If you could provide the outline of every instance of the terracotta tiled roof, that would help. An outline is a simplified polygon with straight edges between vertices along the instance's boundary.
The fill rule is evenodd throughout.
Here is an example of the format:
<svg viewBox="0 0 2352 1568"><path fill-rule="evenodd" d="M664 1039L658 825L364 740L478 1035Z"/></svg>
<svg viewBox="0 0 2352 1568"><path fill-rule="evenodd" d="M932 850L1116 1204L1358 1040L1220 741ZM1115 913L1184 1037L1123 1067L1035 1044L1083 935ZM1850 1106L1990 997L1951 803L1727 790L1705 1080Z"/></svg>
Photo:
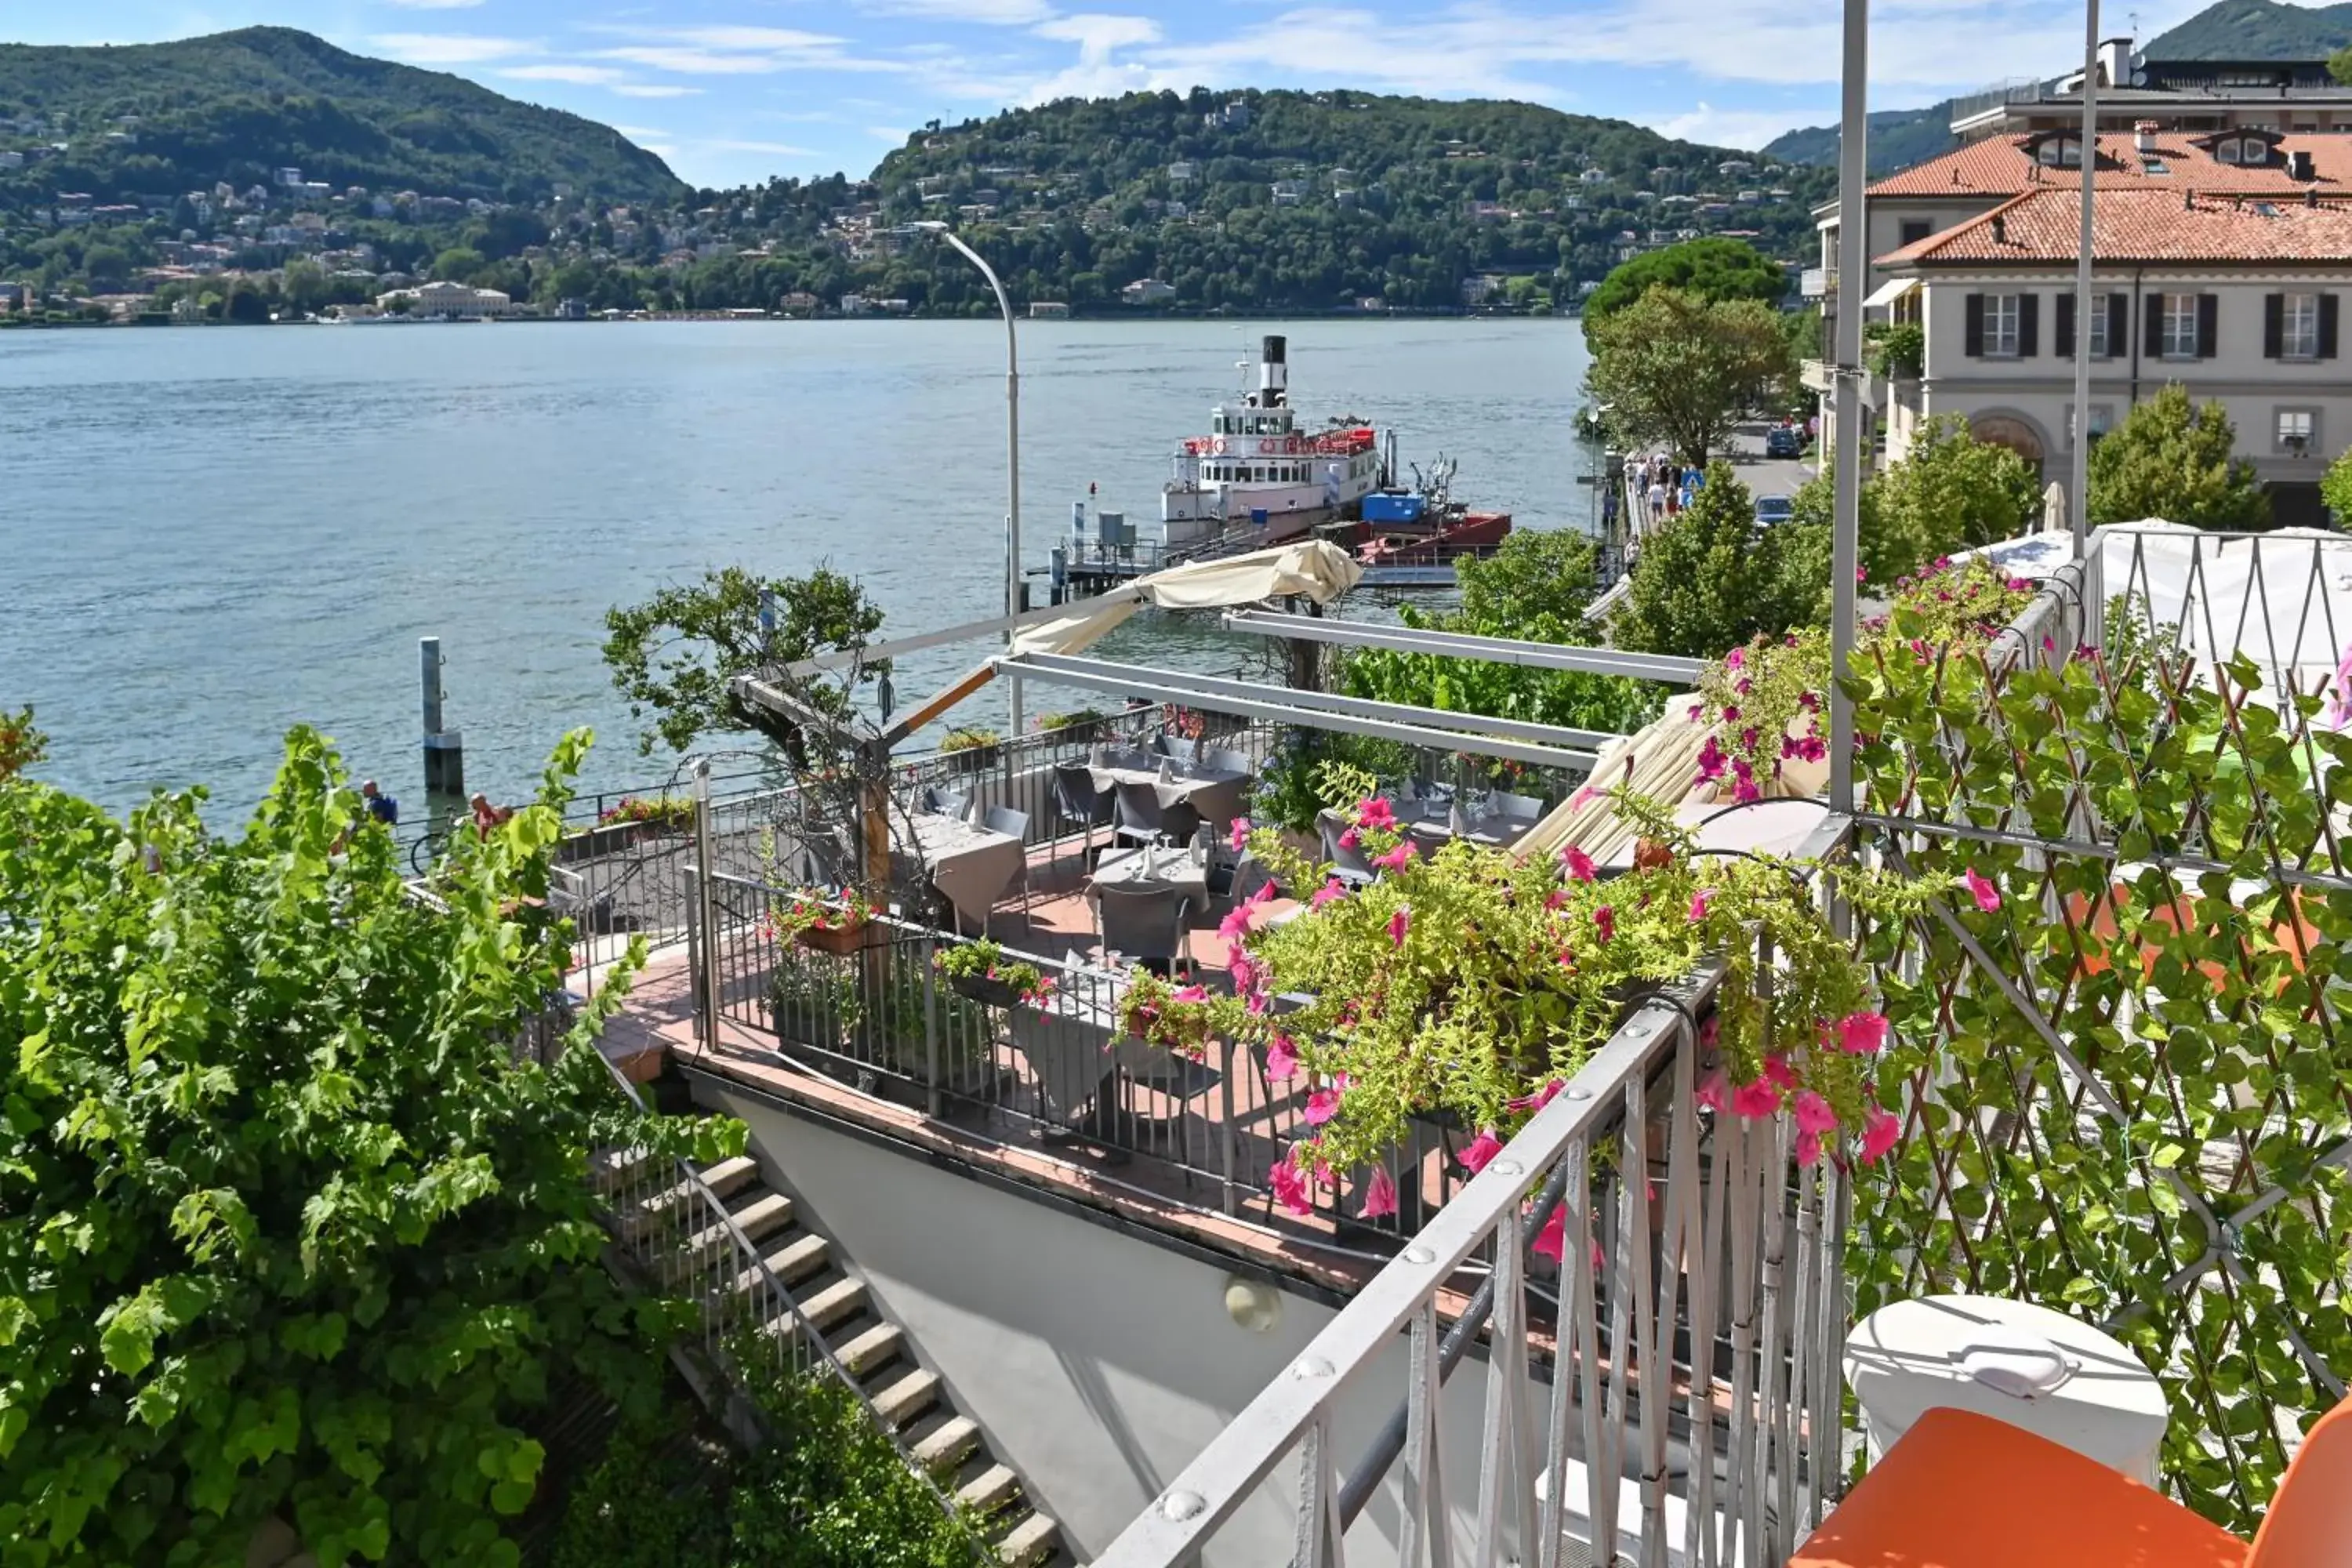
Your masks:
<svg viewBox="0 0 2352 1568"><path fill-rule="evenodd" d="M2298 193L2308 186L2352 194L2352 136L2342 133L2288 135L2280 142L2283 153L2307 152L2313 156L2315 181L2294 181L2283 164L2247 166L2221 163L2182 132L2156 134L2147 153L2136 148L2134 136L2119 132L2100 135L2096 186L2268 194ZM2042 166L2032 155L2025 134L2006 134L1974 142L1889 176L1869 186L1869 197L2002 196L2044 188L2078 189L2080 171ZM2151 156L2168 172L2155 174L2147 165Z"/></svg>
<svg viewBox="0 0 2352 1568"><path fill-rule="evenodd" d="M2330 262L2352 264L2352 201L2338 199L2306 205L2303 197L2190 197L2183 190L2108 189L2102 185L2094 192L2094 255L2101 264L2166 263ZM1876 258L1882 267L2072 263L2079 250L2079 189L2047 188L2024 194L1983 215Z"/></svg>

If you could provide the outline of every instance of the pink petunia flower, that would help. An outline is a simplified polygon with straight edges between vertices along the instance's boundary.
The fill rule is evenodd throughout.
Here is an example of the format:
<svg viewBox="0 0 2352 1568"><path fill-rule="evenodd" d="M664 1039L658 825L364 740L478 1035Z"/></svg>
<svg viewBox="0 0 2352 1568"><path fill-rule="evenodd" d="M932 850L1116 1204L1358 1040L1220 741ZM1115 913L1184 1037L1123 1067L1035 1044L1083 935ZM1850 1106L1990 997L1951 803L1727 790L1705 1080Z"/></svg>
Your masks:
<svg viewBox="0 0 2352 1568"><path fill-rule="evenodd" d="M1409 907L1401 907L1391 916L1387 929L1391 943L1401 948L1405 942L1411 924L1411 911Z"/></svg>
<svg viewBox="0 0 2352 1568"><path fill-rule="evenodd" d="M1289 1036L1278 1033L1273 1036L1268 1045L1265 1063L1267 1077L1273 1080L1287 1079L1297 1072L1298 1065L1295 1043Z"/></svg>
<svg viewBox="0 0 2352 1568"><path fill-rule="evenodd" d="M1613 940L1615 922L1613 906L1603 905L1595 908L1592 918L1601 942L1607 942Z"/></svg>
<svg viewBox="0 0 2352 1568"><path fill-rule="evenodd" d="M1793 1103L1794 1121L1801 1132L1817 1135L1833 1131L1838 1123L1837 1114L1825 1098L1814 1090L1808 1089L1798 1092Z"/></svg>
<svg viewBox="0 0 2352 1568"><path fill-rule="evenodd" d="M1208 1000L1208 994L1204 986L1198 984L1189 984L1171 993L1170 999L1171 1003L1181 1004L1201 1003Z"/></svg>
<svg viewBox="0 0 2352 1568"><path fill-rule="evenodd" d="M1994 912L2000 907L2001 898L1998 887L1971 866L1964 872L1963 882L1980 911Z"/></svg>
<svg viewBox="0 0 2352 1568"><path fill-rule="evenodd" d="M1331 878L1312 894L1308 901L1310 910L1319 910L1329 903L1344 897L1347 893L1344 886L1337 878Z"/></svg>
<svg viewBox="0 0 2352 1568"><path fill-rule="evenodd" d="M1351 826L1342 831L1339 837L1338 843L1342 849L1352 851L1360 847L1362 836L1357 827Z"/></svg>
<svg viewBox="0 0 2352 1568"><path fill-rule="evenodd" d="M1865 1164L1874 1164L1894 1148L1901 1135L1900 1120L1894 1115L1877 1107L1872 1107L1866 1114L1861 1142L1861 1158Z"/></svg>
<svg viewBox="0 0 2352 1568"><path fill-rule="evenodd" d="M1391 805L1384 796L1371 796L1359 803L1355 823L1360 827L1387 829L1394 827L1396 821Z"/></svg>
<svg viewBox="0 0 2352 1568"><path fill-rule="evenodd" d="M1543 904L1544 910L1548 912L1556 911L1564 907L1568 901L1568 895L1563 889L1556 889L1547 895Z"/></svg>
<svg viewBox="0 0 2352 1568"><path fill-rule="evenodd" d="M1774 1054L1766 1057L1763 1063L1763 1079L1778 1089L1785 1090L1795 1087L1797 1079L1783 1057Z"/></svg>
<svg viewBox="0 0 2352 1568"><path fill-rule="evenodd" d="M1236 906L1222 919L1218 929L1220 936L1229 942L1234 942L1251 930L1254 906L1244 903Z"/></svg>
<svg viewBox="0 0 2352 1568"><path fill-rule="evenodd" d="M1565 1219L1566 1206L1564 1203L1554 1206L1549 1216L1531 1245L1531 1249L1536 1255L1550 1258L1556 1265L1562 1262L1565 1249Z"/></svg>
<svg viewBox="0 0 2352 1568"><path fill-rule="evenodd" d="M1397 1191L1392 1178L1385 1168L1376 1167L1367 1184L1359 1217L1369 1219L1394 1215L1398 1206Z"/></svg>
<svg viewBox="0 0 2352 1568"><path fill-rule="evenodd" d="M1531 1094L1507 1101L1507 1108L1514 1110L1539 1110L1559 1093L1565 1085L1564 1079L1555 1079L1549 1081L1543 1089Z"/></svg>
<svg viewBox="0 0 2352 1568"><path fill-rule="evenodd" d="M1244 816L1234 819L1231 825L1229 841L1232 849L1237 852L1244 850L1252 829L1250 819Z"/></svg>
<svg viewBox="0 0 2352 1568"><path fill-rule="evenodd" d="M1462 1165L1474 1174L1482 1171L1505 1147L1504 1142L1491 1129L1482 1129L1475 1139L1460 1152L1458 1158Z"/></svg>
<svg viewBox="0 0 2352 1568"><path fill-rule="evenodd" d="M1331 1121L1338 1113L1340 1097L1337 1090L1329 1089L1319 1089L1311 1092L1304 1110L1304 1119L1310 1126L1320 1126Z"/></svg>
<svg viewBox="0 0 2352 1568"><path fill-rule="evenodd" d="M1701 922L1706 918L1713 895L1712 889L1702 889L1694 892L1689 903L1688 917L1692 923Z"/></svg>
<svg viewBox="0 0 2352 1568"><path fill-rule="evenodd" d="M1236 991L1243 994L1256 991L1261 975L1260 968L1245 951L1236 945L1228 952L1228 972Z"/></svg>
<svg viewBox="0 0 2352 1568"><path fill-rule="evenodd" d="M1794 1152L1797 1163L1801 1167L1810 1167L1819 1163L1821 1150L1821 1134L1811 1131L1800 1131L1794 1141Z"/></svg>
<svg viewBox="0 0 2352 1568"><path fill-rule="evenodd" d="M1705 742L1697 759L1698 770L1696 782L1706 783L1719 779L1725 774L1727 760L1716 737L1710 734Z"/></svg>
<svg viewBox="0 0 2352 1568"><path fill-rule="evenodd" d="M1702 1078L1695 1091L1695 1100L1697 1105L1720 1114L1728 1111L1729 1095L1725 1073L1720 1068Z"/></svg>
<svg viewBox="0 0 2352 1568"><path fill-rule="evenodd" d="M1768 1118L1778 1112L1781 1102L1780 1091L1768 1081L1760 1079L1755 1082L1738 1087L1732 1094L1730 1109L1735 1115L1752 1120Z"/></svg>
<svg viewBox="0 0 2352 1568"><path fill-rule="evenodd" d="M1738 670L1744 667L1745 652L1744 647L1735 647L1726 653L1723 659L1724 667L1728 670Z"/></svg>
<svg viewBox="0 0 2352 1568"><path fill-rule="evenodd" d="M1884 1015L1876 1012L1856 1012L1840 1020L1838 1026L1840 1047L1849 1054L1874 1054L1882 1049L1888 1037L1889 1022Z"/></svg>
<svg viewBox="0 0 2352 1568"><path fill-rule="evenodd" d="M1296 1215L1306 1216L1313 1214L1312 1205L1305 1181L1290 1159L1286 1156L1275 1163L1268 1172L1269 1186L1276 1201L1286 1210Z"/></svg>
<svg viewBox="0 0 2352 1568"><path fill-rule="evenodd" d="M1570 879L1581 882L1591 882L1596 879L1597 868L1589 854L1579 846L1570 845L1561 850L1559 858L1565 872Z"/></svg>
<svg viewBox="0 0 2352 1568"><path fill-rule="evenodd" d="M1410 839L1401 842L1391 850L1371 859L1370 863L1375 868L1392 871L1402 870L1412 859L1415 852Z"/></svg>

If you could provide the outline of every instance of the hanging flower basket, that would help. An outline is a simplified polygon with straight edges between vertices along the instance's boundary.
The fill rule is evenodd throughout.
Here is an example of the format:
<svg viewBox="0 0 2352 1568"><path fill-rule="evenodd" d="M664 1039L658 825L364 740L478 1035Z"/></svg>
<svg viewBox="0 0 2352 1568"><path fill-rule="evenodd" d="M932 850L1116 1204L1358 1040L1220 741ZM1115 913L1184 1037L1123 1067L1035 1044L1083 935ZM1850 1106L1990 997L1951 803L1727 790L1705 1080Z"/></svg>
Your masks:
<svg viewBox="0 0 2352 1568"><path fill-rule="evenodd" d="M835 926L811 926L796 932L796 942L803 948L837 955L845 955L856 952L862 948L867 922L860 916L850 922Z"/></svg>
<svg viewBox="0 0 2352 1568"><path fill-rule="evenodd" d="M845 896L805 889L794 897L790 906L773 918L774 934L788 935L802 948L839 955L854 954L864 947L866 929L877 910L855 894Z"/></svg>

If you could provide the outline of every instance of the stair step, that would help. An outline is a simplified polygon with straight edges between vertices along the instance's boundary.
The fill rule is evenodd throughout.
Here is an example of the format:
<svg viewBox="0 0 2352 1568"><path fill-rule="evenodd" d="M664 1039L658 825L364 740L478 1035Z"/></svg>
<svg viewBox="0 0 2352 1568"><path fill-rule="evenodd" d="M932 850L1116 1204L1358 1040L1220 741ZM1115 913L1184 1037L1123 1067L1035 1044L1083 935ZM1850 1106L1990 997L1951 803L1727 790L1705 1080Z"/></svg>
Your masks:
<svg viewBox="0 0 2352 1568"><path fill-rule="evenodd" d="M919 1368L906 1373L874 1396L874 1407L885 1424L894 1428L903 1428L936 1405L940 1391L940 1378L929 1369Z"/></svg>
<svg viewBox="0 0 2352 1568"><path fill-rule="evenodd" d="M765 1272L772 1275L788 1286L794 1285L818 1272L829 1259L829 1245L824 1237L806 1231L794 1237L779 1247L763 1256ZM761 1284L761 1269L747 1268L736 1282L738 1291L749 1292Z"/></svg>
<svg viewBox="0 0 2352 1568"><path fill-rule="evenodd" d="M914 1458L928 1469L941 1470L961 1463L979 1444L980 1433L976 1424L967 1417L956 1414L948 1417L931 1431L912 1445L911 1452Z"/></svg>
<svg viewBox="0 0 2352 1568"><path fill-rule="evenodd" d="M845 1277L799 1300L800 1314L819 1334L856 1315L866 1305L866 1290L864 1281ZM779 1315L765 1325L767 1332L788 1335L795 1320L791 1315Z"/></svg>
<svg viewBox="0 0 2352 1568"><path fill-rule="evenodd" d="M1000 1463L992 1463L977 1476L958 1489L956 1495L961 1505L981 1512L992 1511L1004 1505L1019 1493L1019 1479L1013 1470Z"/></svg>
<svg viewBox="0 0 2352 1568"><path fill-rule="evenodd" d="M729 1197L760 1177L756 1160L747 1155L739 1155L709 1166L700 1173L703 1184L721 1198Z"/></svg>
<svg viewBox="0 0 2352 1568"><path fill-rule="evenodd" d="M732 1214L735 1227L754 1243L789 1222L793 1213L792 1201L784 1195L768 1191ZM689 1252L697 1255L732 1245L727 1226L715 1224L697 1233L687 1245Z"/></svg>
<svg viewBox="0 0 2352 1568"><path fill-rule="evenodd" d="M866 1331L836 1349L835 1355L845 1368L854 1376L864 1378L868 1372L886 1366L900 1355L904 1347L904 1331L895 1323L883 1322Z"/></svg>
<svg viewBox="0 0 2352 1568"><path fill-rule="evenodd" d="M1019 1522L997 1543L996 1552L998 1561L1008 1568L1025 1568L1044 1561L1056 1547L1059 1525L1049 1516L1036 1511Z"/></svg>

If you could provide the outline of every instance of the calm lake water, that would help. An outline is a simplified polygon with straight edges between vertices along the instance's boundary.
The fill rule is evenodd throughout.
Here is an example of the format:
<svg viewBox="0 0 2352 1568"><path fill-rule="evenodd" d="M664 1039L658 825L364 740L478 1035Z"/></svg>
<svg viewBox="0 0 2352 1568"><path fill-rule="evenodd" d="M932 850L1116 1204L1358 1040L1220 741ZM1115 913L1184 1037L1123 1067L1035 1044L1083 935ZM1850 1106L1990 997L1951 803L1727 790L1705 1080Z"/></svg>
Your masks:
<svg viewBox="0 0 2352 1568"><path fill-rule="evenodd" d="M1001 602L1003 482L1003 329L991 323L865 322L10 332L0 344L0 709L30 700L55 742L46 776L117 807L162 784L208 784L225 816L242 814L268 784L286 726L308 721L337 739L350 765L421 808L416 637L443 637L450 721L465 731L468 784L504 798L525 793L562 731L590 723L600 738L584 782L614 788L665 776L673 759L644 756L598 655L603 610L715 565L796 574L825 561L862 580L902 634L987 616ZM1023 328L1024 558L1040 568L1091 483L1102 505L1155 518L1171 442L1200 430L1263 331L1288 332L1294 397L1307 420L1344 412L1397 429L1407 462L1458 458L1457 496L1534 527L1584 526L1591 502L1570 424L1586 361L1574 321L1227 324L1038 323ZM1104 651L1190 664L1220 658L1214 629L1156 616L1132 623ZM982 650L957 647L902 661L896 686L904 706L969 666ZM1002 727L1003 697L991 690L958 712Z"/></svg>

